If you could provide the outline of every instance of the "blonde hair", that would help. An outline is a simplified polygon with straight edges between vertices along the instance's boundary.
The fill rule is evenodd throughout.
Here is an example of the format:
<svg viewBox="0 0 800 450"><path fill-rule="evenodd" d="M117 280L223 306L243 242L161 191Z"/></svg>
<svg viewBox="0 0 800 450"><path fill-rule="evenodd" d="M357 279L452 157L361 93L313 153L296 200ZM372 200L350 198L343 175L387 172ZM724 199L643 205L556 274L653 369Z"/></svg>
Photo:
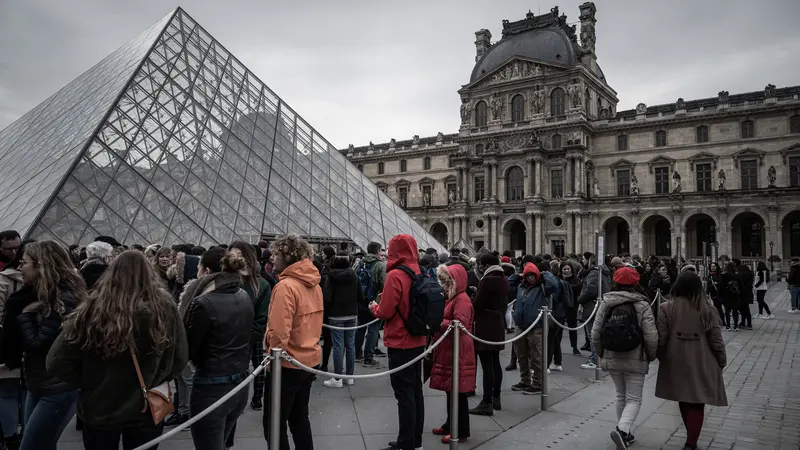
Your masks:
<svg viewBox="0 0 800 450"><path fill-rule="evenodd" d="M288 234L274 241L270 246L270 252L274 254L276 253L281 255L287 267L288 266L304 259L313 259L315 252L314 248L305 240L294 234Z"/></svg>
<svg viewBox="0 0 800 450"><path fill-rule="evenodd" d="M65 311L63 302L60 297L63 292L70 292L79 304L86 296L86 286L83 279L74 267L68 251L65 247L54 241L42 241L28 243L25 249L25 255L29 257L37 269L39 275L35 281L35 289L38 301L42 304L42 313L45 318L54 311L62 315Z"/></svg>
<svg viewBox="0 0 800 450"><path fill-rule="evenodd" d="M161 354L171 342L174 326L183 326L177 320L177 308L171 296L164 290L151 265L140 251L130 250L124 252L112 262L88 297L65 322L64 331L67 340L76 344L82 349L96 351L102 358L109 358L127 350L133 340L137 314L142 311L149 311L151 315L147 328L138 332L148 333L152 349L157 354Z"/></svg>

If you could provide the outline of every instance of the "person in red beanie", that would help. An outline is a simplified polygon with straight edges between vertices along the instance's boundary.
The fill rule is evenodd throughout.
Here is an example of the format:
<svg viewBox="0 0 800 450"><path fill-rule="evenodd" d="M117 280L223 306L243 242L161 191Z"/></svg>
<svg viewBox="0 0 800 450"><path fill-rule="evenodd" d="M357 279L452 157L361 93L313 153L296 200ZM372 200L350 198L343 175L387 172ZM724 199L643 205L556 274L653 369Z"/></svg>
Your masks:
<svg viewBox="0 0 800 450"><path fill-rule="evenodd" d="M500 262L503 263L511 264L511 258L508 256L503 256L500 258Z"/></svg>
<svg viewBox="0 0 800 450"><path fill-rule="evenodd" d="M633 267L621 267L615 271L610 292L605 293L597 311L596 324L591 331L591 338L599 358L600 368L607 371L615 385L616 397L617 427L611 433L611 438L617 446L617 450L625 450L636 440L630 432L641 406L644 381L651 361L655 360L659 338L654 316L647 297L639 291L639 273Z"/></svg>

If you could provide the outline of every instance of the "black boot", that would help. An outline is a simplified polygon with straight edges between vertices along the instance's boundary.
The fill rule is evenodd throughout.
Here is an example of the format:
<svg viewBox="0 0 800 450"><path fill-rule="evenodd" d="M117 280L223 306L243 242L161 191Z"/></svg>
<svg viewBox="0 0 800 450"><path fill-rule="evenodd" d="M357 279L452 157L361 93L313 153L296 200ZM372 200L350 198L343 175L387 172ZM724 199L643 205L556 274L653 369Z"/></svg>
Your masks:
<svg viewBox="0 0 800 450"><path fill-rule="evenodd" d="M582 355L580 350L577 347L573 347L572 352L573 350L573 355L577 356L581 356Z"/></svg>
<svg viewBox="0 0 800 450"><path fill-rule="evenodd" d="M581 349L583 351L591 351L590 343L587 341Z"/></svg>
<svg viewBox="0 0 800 450"><path fill-rule="evenodd" d="M502 410L501 399L500 397L494 397L492 402L492 406L494 410L498 411Z"/></svg>
<svg viewBox="0 0 800 450"><path fill-rule="evenodd" d="M505 367L505 371L512 371L517 369L517 361L512 359L508 366Z"/></svg>
<svg viewBox="0 0 800 450"><path fill-rule="evenodd" d="M476 407L469 410L469 414L475 415L488 416L493 416L493 406L491 403L487 403L482 400Z"/></svg>

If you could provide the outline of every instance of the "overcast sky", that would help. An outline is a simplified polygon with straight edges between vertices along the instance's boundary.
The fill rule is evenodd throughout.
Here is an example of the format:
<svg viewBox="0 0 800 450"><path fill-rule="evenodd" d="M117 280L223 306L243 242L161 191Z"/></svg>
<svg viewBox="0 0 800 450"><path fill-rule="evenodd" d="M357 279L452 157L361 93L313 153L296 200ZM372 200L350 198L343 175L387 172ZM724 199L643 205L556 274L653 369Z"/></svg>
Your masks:
<svg viewBox="0 0 800 450"><path fill-rule="evenodd" d="M520 20L530 8L536 14L549 11L555 3L517 0L408 0L397 2L366 0L307 0L298 2L254 0L183 0L181 6L323 135L339 148L397 139L456 132L460 121L458 89L468 81L475 60L474 31L487 27L498 41L503 19ZM797 27L800 5L799 0L651 0L597 0L597 59L620 99L619 110L632 108L641 101L649 105L714 96L722 89L735 93L763 89L769 82L781 87L800 84L800 32ZM9 0L0 2L0 130L164 15L173 7L162 0ZM558 5L571 23L577 21L579 0Z"/></svg>

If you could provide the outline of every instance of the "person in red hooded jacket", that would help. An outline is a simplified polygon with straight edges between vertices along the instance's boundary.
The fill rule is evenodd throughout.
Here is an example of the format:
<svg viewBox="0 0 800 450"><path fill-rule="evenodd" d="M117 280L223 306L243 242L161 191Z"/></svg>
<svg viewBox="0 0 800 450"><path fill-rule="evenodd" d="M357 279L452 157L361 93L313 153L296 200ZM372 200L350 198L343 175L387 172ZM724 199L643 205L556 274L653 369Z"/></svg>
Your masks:
<svg viewBox="0 0 800 450"><path fill-rule="evenodd" d="M412 236L405 234L393 236L388 245L387 273L379 304L374 301L370 303L370 309L375 317L385 321L384 332L384 343L388 350L389 370L394 369L420 356L424 351L426 343L426 336L412 336L405 327L403 319L408 317L410 310L410 293L413 279L398 267L405 266L409 268L416 274L420 274L416 241ZM424 424L424 405L422 371L422 364L420 362L390 375L390 382L398 404L399 431L397 441L391 441L384 450L414 450L422 448L422 432Z"/></svg>
<svg viewBox="0 0 800 450"><path fill-rule="evenodd" d="M441 328L431 339L438 340L454 320L459 320L471 333L473 329L474 313L472 302L466 292L468 281L468 275L462 266L456 264L450 266L440 265L437 270L438 279L447 296ZM465 442L470 435L469 414L467 393L474 391L476 380L476 359L473 340L465 333L461 333L459 340L459 377L458 398L459 418L458 442ZM441 442L450 443L450 417L451 385L453 361L453 335L451 334L433 351L433 365L430 381L431 389L445 391L447 395L447 419L444 425L433 430L434 434L443 436Z"/></svg>

